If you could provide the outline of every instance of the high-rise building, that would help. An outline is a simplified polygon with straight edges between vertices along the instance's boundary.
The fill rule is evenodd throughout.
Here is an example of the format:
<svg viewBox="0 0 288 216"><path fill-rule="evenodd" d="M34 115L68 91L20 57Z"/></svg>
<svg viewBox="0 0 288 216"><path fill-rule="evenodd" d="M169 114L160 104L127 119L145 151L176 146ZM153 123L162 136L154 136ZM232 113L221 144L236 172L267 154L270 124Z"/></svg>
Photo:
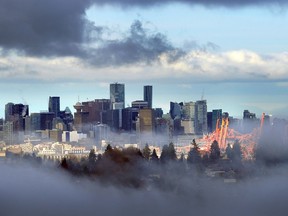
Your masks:
<svg viewBox="0 0 288 216"><path fill-rule="evenodd" d="M76 112L74 114L74 125L78 133L79 132L88 132L88 120L89 112L82 111L82 110L84 106L79 102L77 102L74 106L74 107L76 110Z"/></svg>
<svg viewBox="0 0 288 216"><path fill-rule="evenodd" d="M6 144L11 145L11 144L15 144L15 138L13 128L13 122L7 121L9 122L6 122L3 126L3 137Z"/></svg>
<svg viewBox="0 0 288 216"><path fill-rule="evenodd" d="M147 101L137 100L135 102L134 100L131 104L133 108L143 109L144 108L149 108L149 105Z"/></svg>
<svg viewBox="0 0 288 216"><path fill-rule="evenodd" d="M217 120L219 120L219 127L221 126L222 118L222 109L214 109L216 110L212 110L212 131L213 133L216 129Z"/></svg>
<svg viewBox="0 0 288 216"><path fill-rule="evenodd" d="M19 143L23 142L24 137L25 125L25 119L28 115L29 117L29 106L27 105L21 104L17 104L9 103L5 105L5 120L6 122L10 122L13 126L13 130L8 130L11 131L12 131L14 137L13 140L14 143Z"/></svg>
<svg viewBox="0 0 288 216"><path fill-rule="evenodd" d="M41 130L41 126L40 113L31 113L30 120L31 126L30 124L31 131Z"/></svg>
<svg viewBox="0 0 288 216"><path fill-rule="evenodd" d="M104 118L107 110L109 110L110 104L110 100L108 99L96 99L92 101L82 102L82 108L83 112L87 112L88 114L88 122L86 123L97 124L102 123L100 124L106 123Z"/></svg>
<svg viewBox="0 0 288 216"><path fill-rule="evenodd" d="M110 84L110 98L111 104L110 108L113 109L123 109L125 106L125 86L124 84L116 83L112 83L114 84ZM116 105L118 106L115 106Z"/></svg>
<svg viewBox="0 0 288 216"><path fill-rule="evenodd" d="M139 109L137 108L127 107L129 108L122 109L122 129L126 131L135 131L136 129L136 123L139 111Z"/></svg>
<svg viewBox="0 0 288 216"><path fill-rule="evenodd" d="M195 119L195 102L188 102L184 103L182 110L183 108L183 118L187 120L190 120L194 121Z"/></svg>
<svg viewBox="0 0 288 216"><path fill-rule="evenodd" d="M243 113L242 131L244 133L250 133L254 130L252 129L259 127L259 121L260 123L259 119L256 118L256 114L254 113L249 112L249 110L244 110Z"/></svg>
<svg viewBox="0 0 288 216"><path fill-rule="evenodd" d="M212 112L207 112L207 127L208 133L212 133L213 132L212 129Z"/></svg>
<svg viewBox="0 0 288 216"><path fill-rule="evenodd" d="M53 128L53 120L55 117L55 113L53 112L41 112L40 115L40 130L47 130L45 129L52 130Z"/></svg>
<svg viewBox="0 0 288 216"><path fill-rule="evenodd" d="M140 132L143 133L148 133L152 134L155 130L155 125L154 110L149 108L144 108L139 110L140 129Z"/></svg>
<svg viewBox="0 0 288 216"><path fill-rule="evenodd" d="M152 92L152 87L151 85L148 85L144 86L144 101L147 101L148 103L148 108L152 108L152 96L153 90Z"/></svg>
<svg viewBox="0 0 288 216"><path fill-rule="evenodd" d="M49 100L48 108L49 112L51 112L55 113L55 116L56 118L60 116L60 97L56 96L51 97L50 95Z"/></svg>
<svg viewBox="0 0 288 216"><path fill-rule="evenodd" d="M8 103L5 105L5 121L11 121L11 116L13 116L13 109L14 103L10 103L12 102Z"/></svg>
<svg viewBox="0 0 288 216"><path fill-rule="evenodd" d="M170 103L170 110L169 112L172 119L175 119L176 117L180 119L182 118L183 110L182 111L183 105L183 103L171 102Z"/></svg>
<svg viewBox="0 0 288 216"><path fill-rule="evenodd" d="M207 101L205 100L198 100L200 101L196 101L195 118L195 132L198 134L203 134L207 133Z"/></svg>

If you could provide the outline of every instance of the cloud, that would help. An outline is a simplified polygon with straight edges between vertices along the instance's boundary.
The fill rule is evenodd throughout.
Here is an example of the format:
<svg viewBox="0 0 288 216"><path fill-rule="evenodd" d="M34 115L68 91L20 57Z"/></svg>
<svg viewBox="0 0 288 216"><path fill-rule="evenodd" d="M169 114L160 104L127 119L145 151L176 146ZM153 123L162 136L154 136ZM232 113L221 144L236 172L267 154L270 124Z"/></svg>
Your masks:
<svg viewBox="0 0 288 216"><path fill-rule="evenodd" d="M287 1L285 0L238 0L234 1L228 0L135 0L137 1L131 0L95 0L94 3L100 5L113 5L125 7L139 6L140 7L147 7L151 6L167 4L172 3L183 3L191 5L201 5L209 7L214 6L233 8L249 6L278 6L280 7L287 6Z"/></svg>
<svg viewBox="0 0 288 216"><path fill-rule="evenodd" d="M149 64L142 64L138 63L124 64L115 67L108 65L100 67L96 64L87 64L86 60L81 58L73 57L43 58L19 56L0 57L0 68L8 68L1 71L0 76L2 82L20 80L24 80L50 82L98 82L103 83L112 82L119 80L126 82L140 80L144 81L171 82L181 84L187 84L203 82L282 82L288 81L288 53L279 53L267 55L262 55L251 51L241 50L226 52L206 52L194 50L171 60L174 51L164 52L154 56L156 60L144 58L145 61L149 61ZM51 71L55 72L51 77Z"/></svg>
<svg viewBox="0 0 288 216"><path fill-rule="evenodd" d="M4 50L9 51L14 50L20 53L32 55L48 56L55 55L79 55L79 51L81 54L81 46L87 39L86 37L91 29L98 30L94 28L93 24L86 19L85 14L86 9L90 7L91 3L90 0L48 0L28 0L24 3L20 0L0 0L0 45Z"/></svg>
<svg viewBox="0 0 288 216"><path fill-rule="evenodd" d="M111 40L103 40L100 46L96 48L88 48L89 55L87 56L89 63L99 66L114 66L134 64L150 64L158 60L158 58L161 54L165 53L169 55L169 60L172 61L178 58L185 53L180 49L175 48L168 40L165 35L158 32L152 32L148 29L145 29L142 23L138 19L137 21L133 22L128 33L123 37L119 39Z"/></svg>
<svg viewBox="0 0 288 216"><path fill-rule="evenodd" d="M168 40L165 35L158 32L152 32L144 27L140 21L136 20L127 33L118 33L125 36L112 39L106 36L114 32L109 27L99 26L87 19L85 12L93 3L89 0L65 0L61 1L55 0L50 1L44 0L27 0L24 5L21 0L4 0L0 2L0 46L3 56L12 53L17 53L17 55L43 57L56 57L60 56L75 57L87 60L90 63L99 66L116 66L128 64L143 63L148 64L156 60L160 54L170 51L177 52L179 56L181 51L176 49ZM178 57L175 55L170 58Z"/></svg>

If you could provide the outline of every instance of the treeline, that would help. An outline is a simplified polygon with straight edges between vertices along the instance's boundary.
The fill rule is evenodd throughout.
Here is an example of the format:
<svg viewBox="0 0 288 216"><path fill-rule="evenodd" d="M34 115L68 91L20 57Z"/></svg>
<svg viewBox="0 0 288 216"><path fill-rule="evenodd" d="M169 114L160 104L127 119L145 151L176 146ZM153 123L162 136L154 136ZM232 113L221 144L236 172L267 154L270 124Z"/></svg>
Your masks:
<svg viewBox="0 0 288 216"><path fill-rule="evenodd" d="M97 155L94 150L90 151L88 158L82 158L81 160L74 158L65 158L60 162L60 167L70 173L77 176L87 176L94 180L98 180L104 183L117 183L125 186L138 188L147 185L147 182L155 184L160 187L165 186L165 179L170 178L167 176L177 174L178 177L190 175L204 175L205 169L211 167L227 171L232 170L236 172L240 172L242 165L242 155L239 142L235 142L233 146L228 145L225 154L221 155L220 149L217 141L214 141L211 145L209 153L203 155L194 139L191 148L186 159L183 153L180 158L177 158L175 148L173 143L163 146L161 154L159 158L155 150L151 151L147 143L142 150L134 148L119 149L110 145L108 145L104 153Z"/></svg>

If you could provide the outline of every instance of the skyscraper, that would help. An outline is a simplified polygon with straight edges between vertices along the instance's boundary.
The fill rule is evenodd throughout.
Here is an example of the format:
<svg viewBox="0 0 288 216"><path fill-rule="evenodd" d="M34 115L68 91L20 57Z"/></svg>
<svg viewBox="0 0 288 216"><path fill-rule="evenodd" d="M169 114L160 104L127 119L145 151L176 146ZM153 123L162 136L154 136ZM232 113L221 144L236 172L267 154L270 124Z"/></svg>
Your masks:
<svg viewBox="0 0 288 216"><path fill-rule="evenodd" d="M11 121L11 116L13 116L13 109L14 103L10 103L12 102L8 103L5 105L5 121Z"/></svg>
<svg viewBox="0 0 288 216"><path fill-rule="evenodd" d="M207 133L207 101L205 100L199 100L201 101L196 101L195 119L195 129L197 134Z"/></svg>
<svg viewBox="0 0 288 216"><path fill-rule="evenodd" d="M212 110L212 131L213 133L216 129L217 120L219 119L219 126L221 126L222 118L222 109L214 109L216 110Z"/></svg>
<svg viewBox="0 0 288 216"><path fill-rule="evenodd" d="M124 84L116 83L112 83L114 84L110 84L110 93L111 109L123 109L125 106L125 86Z"/></svg>
<svg viewBox="0 0 288 216"><path fill-rule="evenodd" d="M152 90L152 86L148 85L146 86L144 86L144 101L147 101L148 103L148 108L152 108L152 95L153 91Z"/></svg>
<svg viewBox="0 0 288 216"><path fill-rule="evenodd" d="M52 97L50 95L49 100L48 108L49 112L53 112L55 115L55 117L59 117L60 113L60 97L54 97L56 96Z"/></svg>

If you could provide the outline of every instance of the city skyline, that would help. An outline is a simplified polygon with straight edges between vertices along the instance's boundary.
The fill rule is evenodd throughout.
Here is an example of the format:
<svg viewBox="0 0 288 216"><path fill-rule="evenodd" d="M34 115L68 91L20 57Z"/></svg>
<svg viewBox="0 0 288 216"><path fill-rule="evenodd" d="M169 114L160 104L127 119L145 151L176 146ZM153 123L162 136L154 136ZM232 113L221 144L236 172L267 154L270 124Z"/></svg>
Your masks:
<svg viewBox="0 0 288 216"><path fill-rule="evenodd" d="M284 118L288 118L286 114L282 115L278 113L269 113L270 110L268 106L266 110L257 109L257 107L252 108L248 105L239 106L237 109L233 109L233 107L237 106L237 103L231 105L231 109L226 105L220 101L215 103L212 98L212 102L206 98L211 98L205 94L204 90L201 92L197 92L202 95L189 98L185 95L177 94L177 91L174 95L175 100L171 100L167 101L159 100L162 102L156 101L162 96L156 94L158 93L153 91L153 108L163 108L164 114L169 113L170 107L170 102L194 102L202 99L207 100L207 111L211 111L217 109L221 109L225 112L228 112L231 116L242 119L244 110L248 110L256 114L257 118L260 118L263 112L267 114L275 117ZM27 100L30 101L22 96L18 101L9 100L3 104L0 108L2 115L0 113L0 118L5 118L5 104L12 103L21 103L25 105L29 105L29 112L32 113L46 112L49 111L49 104L50 98L61 98L60 110L65 110L66 107L68 107L73 111L71 112L77 111L72 107L78 102L83 102L92 101L100 99L110 99L109 86L116 83L105 84L106 88L106 95L101 96L93 98L92 93L90 98L79 95L72 102L71 97L76 95L69 95L68 97L54 94L55 95L48 95L46 99L41 95L37 97L31 98L33 102L34 101L38 101L35 103L28 103ZM125 88L125 95L128 99L123 107L131 107L133 101L139 100L143 100L144 91L143 87L148 85L141 86L137 84L138 88L127 85L124 82ZM132 97L136 94L134 89L138 90L136 96L137 97ZM149 85L150 86L157 89L157 86ZM225 97L229 97L229 95L223 95L225 99ZM127 92L127 89L130 90L131 92ZM134 90L132 93L132 88Z"/></svg>
<svg viewBox="0 0 288 216"><path fill-rule="evenodd" d="M43 100L41 101L47 100L47 104L42 104L41 102L41 106L36 104L32 104L28 103L22 97L22 101L9 101L4 104L0 109L3 110L3 116L0 115L0 119L5 117L5 105L11 103L22 103L29 106L29 113L50 112L50 103L51 99L57 98L57 106L60 106L60 110L65 110L67 106L73 112L77 110L73 107L77 102L84 103L90 101L99 100L103 99L110 100L111 93L107 94L109 95L105 97L92 98L88 98L81 100L81 98L78 94L78 99L72 102L70 101L68 105L66 99L58 95L50 95L46 98L35 98L39 101ZM170 109L170 103L173 102L179 103L181 102L186 103L195 102L203 99L207 101L207 111L213 111L211 110L222 109L224 113L227 112L233 117L242 119L244 110L248 110L256 113L257 118L260 118L263 112L255 112L255 110L247 108L248 106L243 108L240 112L235 114L229 110L224 109L225 106L220 106L212 107L208 100L204 96L204 92L202 92L201 98L193 98L186 100L171 100L166 103L164 107L153 105L152 108L159 108L163 109L165 115L169 113ZM132 102L138 100L142 101L146 85L142 86L139 86L139 89L142 90L142 99L140 96L137 98L132 98L128 91L124 91L125 96L128 96L129 100L123 107L132 107ZM116 83L111 83L107 85L108 92L109 92L109 85L110 85L110 92L111 90L111 85L123 85L122 89L127 87L124 82L120 84ZM153 92L153 98L160 98L154 93ZM154 99L153 99L153 104L160 104ZM285 117L287 116L275 115L275 117ZM267 114L272 116L272 114L266 113ZM178 99L182 97L179 95ZM154 86L148 85L150 86L154 88ZM141 93L137 94L141 96ZM61 102L59 102L61 97Z"/></svg>
<svg viewBox="0 0 288 216"><path fill-rule="evenodd" d="M225 1L158 1L137 1L133 2L119 1L78 1L73 2L43 1L43 7L37 7L34 1L28 1L24 8L14 7L18 0L13 0L9 2L0 2L0 14L7 18L1 20L0 27L5 30L0 32L0 51L1 105L9 102L35 104L30 111L46 110L47 98L52 95L60 95L63 103L71 108L79 96L82 101L98 98L109 98L108 85L114 82L126 83L127 88L126 104L143 97L142 90L139 86L148 85L154 86L154 106L168 110L169 101L192 101L200 99L203 94L208 103L208 109L219 108L239 117L244 109L249 109L259 116L262 112L286 118L288 107L286 100L288 95L287 48L285 42L288 35L288 29L283 27L287 22L287 1L234 1L233 3ZM177 22L173 19L177 13Z"/></svg>

